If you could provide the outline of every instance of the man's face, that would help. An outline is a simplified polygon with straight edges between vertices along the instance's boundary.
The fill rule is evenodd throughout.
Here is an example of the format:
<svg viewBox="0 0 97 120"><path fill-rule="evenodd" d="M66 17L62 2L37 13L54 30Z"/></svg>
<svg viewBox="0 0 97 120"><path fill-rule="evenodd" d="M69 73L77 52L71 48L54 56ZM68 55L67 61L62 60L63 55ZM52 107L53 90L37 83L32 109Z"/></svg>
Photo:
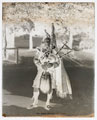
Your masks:
<svg viewBox="0 0 97 120"><path fill-rule="evenodd" d="M49 44L46 42L41 44L42 49L46 49L46 51L49 47Z"/></svg>

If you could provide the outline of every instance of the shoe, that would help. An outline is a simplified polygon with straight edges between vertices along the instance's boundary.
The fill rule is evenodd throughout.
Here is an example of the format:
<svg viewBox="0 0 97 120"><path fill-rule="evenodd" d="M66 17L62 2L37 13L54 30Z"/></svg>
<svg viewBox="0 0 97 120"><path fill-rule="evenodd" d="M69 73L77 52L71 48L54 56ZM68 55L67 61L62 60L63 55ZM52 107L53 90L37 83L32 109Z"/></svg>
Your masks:
<svg viewBox="0 0 97 120"><path fill-rule="evenodd" d="M51 108L51 106L50 105L46 105L45 108L46 110L50 110Z"/></svg>
<svg viewBox="0 0 97 120"><path fill-rule="evenodd" d="M26 108L28 109L32 109L38 107L38 105L31 105Z"/></svg>

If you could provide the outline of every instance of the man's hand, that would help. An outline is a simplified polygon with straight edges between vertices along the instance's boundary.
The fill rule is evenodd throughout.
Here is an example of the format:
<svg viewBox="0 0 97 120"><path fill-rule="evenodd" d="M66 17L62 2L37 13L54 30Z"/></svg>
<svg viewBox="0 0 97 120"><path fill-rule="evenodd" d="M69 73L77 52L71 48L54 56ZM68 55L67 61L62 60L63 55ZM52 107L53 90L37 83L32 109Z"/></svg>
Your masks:
<svg viewBox="0 0 97 120"><path fill-rule="evenodd" d="M56 61L54 64L54 68L58 67L59 65Z"/></svg>
<svg viewBox="0 0 97 120"><path fill-rule="evenodd" d="M43 64L42 67L44 70L47 70L47 65Z"/></svg>
<svg viewBox="0 0 97 120"><path fill-rule="evenodd" d="M47 66L49 68L51 68L53 65L53 63L48 63Z"/></svg>
<svg viewBox="0 0 97 120"><path fill-rule="evenodd" d="M46 70L49 68L53 67L53 63L49 63L47 62L43 64L42 67L45 71Z"/></svg>

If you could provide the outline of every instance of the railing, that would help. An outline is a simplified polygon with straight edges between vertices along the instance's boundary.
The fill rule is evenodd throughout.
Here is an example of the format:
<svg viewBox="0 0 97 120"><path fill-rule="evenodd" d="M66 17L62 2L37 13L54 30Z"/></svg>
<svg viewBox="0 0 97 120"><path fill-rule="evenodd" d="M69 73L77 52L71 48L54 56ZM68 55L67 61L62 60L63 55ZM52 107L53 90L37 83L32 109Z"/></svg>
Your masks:
<svg viewBox="0 0 97 120"><path fill-rule="evenodd" d="M22 49L29 49L25 47L26 48L3 48L4 52L5 59L6 57L6 50L16 50L16 64L20 63L19 62L19 50Z"/></svg>

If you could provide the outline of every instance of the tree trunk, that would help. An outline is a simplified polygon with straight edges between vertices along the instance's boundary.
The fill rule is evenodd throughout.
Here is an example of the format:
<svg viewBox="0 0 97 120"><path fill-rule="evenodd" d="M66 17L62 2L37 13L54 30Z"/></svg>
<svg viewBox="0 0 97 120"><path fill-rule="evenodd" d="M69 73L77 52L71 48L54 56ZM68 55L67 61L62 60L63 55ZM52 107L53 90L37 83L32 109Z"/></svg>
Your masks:
<svg viewBox="0 0 97 120"><path fill-rule="evenodd" d="M30 31L29 36L29 49L32 50L33 48L33 46L32 35Z"/></svg>
<svg viewBox="0 0 97 120"><path fill-rule="evenodd" d="M4 37L4 57L6 60L6 51L7 45L6 32L6 25L4 25L4 32L3 30L4 34L3 33Z"/></svg>

